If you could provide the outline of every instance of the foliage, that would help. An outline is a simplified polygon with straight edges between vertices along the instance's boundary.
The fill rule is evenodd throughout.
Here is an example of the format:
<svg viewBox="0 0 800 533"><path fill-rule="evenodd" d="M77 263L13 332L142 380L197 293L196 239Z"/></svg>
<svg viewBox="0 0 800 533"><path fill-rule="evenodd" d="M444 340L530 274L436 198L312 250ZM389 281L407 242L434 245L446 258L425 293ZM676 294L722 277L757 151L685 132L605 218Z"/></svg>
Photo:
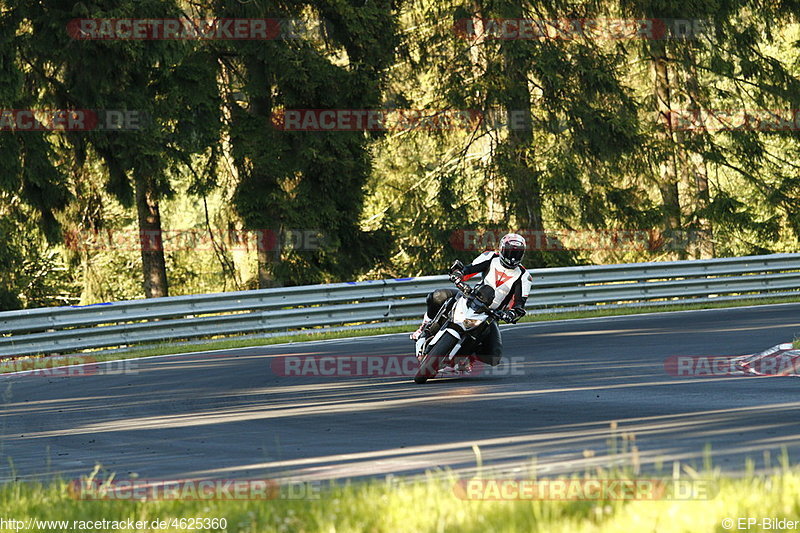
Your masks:
<svg viewBox="0 0 800 533"><path fill-rule="evenodd" d="M439 273L454 259L470 260L483 249L463 246L462 232L544 231L568 249L570 232L641 231L665 246L630 248L599 243L564 250L533 243L524 263L529 267L692 258L795 251L800 237L799 127L756 127L735 117L772 110L795 117L800 99L797 2L667 2L648 0L572 4L554 0L437 0L269 3L214 0L193 2L145 0L54 2L8 1L0 12L0 108L133 109L151 118L140 131L26 132L0 131L0 156L5 164L0 180L2 307L9 308L80 301L84 303L159 294L141 282L162 266L166 273L160 283L176 294ZM179 17L275 18L284 21L324 21L317 31L267 40L76 40L64 28L74 17ZM573 34L556 38L506 39L480 38L464 28L505 19L562 20L646 19L687 21L695 33L654 39ZM378 131L286 131L277 126L282 112L293 109L419 110L426 119ZM259 230L281 235L301 229L323 234L317 248L300 250L282 243L265 251L242 232ZM146 252L113 244L114 234L154 228L168 233L164 250ZM104 247L74 248L74 234L104 236ZM205 247L177 247L177 234L206 234ZM718 127L718 111L734 111L734 127ZM700 121L687 128L683 121L694 112Z"/></svg>

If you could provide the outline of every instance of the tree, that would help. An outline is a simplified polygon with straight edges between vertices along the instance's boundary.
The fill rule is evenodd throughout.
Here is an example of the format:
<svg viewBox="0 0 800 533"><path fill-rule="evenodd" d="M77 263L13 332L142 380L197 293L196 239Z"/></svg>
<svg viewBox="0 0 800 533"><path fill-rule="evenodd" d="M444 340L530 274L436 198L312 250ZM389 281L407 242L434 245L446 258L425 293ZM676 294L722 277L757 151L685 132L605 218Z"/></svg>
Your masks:
<svg viewBox="0 0 800 533"><path fill-rule="evenodd" d="M395 6L389 1L355 6L339 3L305 2L269 10L255 3L230 2L226 0L213 3L213 13L223 17L277 18L283 20L298 20L309 11L330 25L322 41L278 38L274 40L227 43L218 52L231 82L226 89L232 154L239 180L233 202L247 229L272 232L280 237L285 230L322 230L324 237L319 249L301 253L280 248L259 250L259 287L352 278L386 259L390 242L385 231L365 232L359 226L365 184L371 169L369 149L370 137L363 131L285 131L272 127L273 119L287 109L372 109L380 106L382 70L391 64L396 36Z"/></svg>
<svg viewBox="0 0 800 533"><path fill-rule="evenodd" d="M700 233L699 243L685 242L697 257L708 257L716 253L737 254L769 251L768 242L778 240L778 210L789 221L797 211L796 194L783 194L795 188L792 172L785 173L790 161L779 152L790 147L797 136L797 131L760 131L760 127L751 128L741 120L753 111L796 107L800 94L800 83L789 70L787 63L762 51L775 39L771 28L780 26L796 16L798 5L793 2L755 6L748 2L698 4L690 7L666 2L644 1L623 4L623 15L663 20L668 31L663 39L645 41L641 50L653 65L654 111L660 116L654 134L660 139L647 154L659 169L656 180L662 193L664 218L663 229L669 232ZM682 38L675 31L675 19L689 24L693 31ZM686 257L685 249L680 246L678 257ZM748 240L750 244L736 245ZM715 184L710 177L717 176Z"/></svg>
<svg viewBox="0 0 800 533"><path fill-rule="evenodd" d="M101 118L110 112L127 111L137 121L117 130L97 130L70 136L76 160L83 161L90 147L105 163L108 175L107 187L124 206L135 206L139 222L144 292L146 297L168 296L168 287L159 201L172 193L168 174L179 171L180 166L193 166L192 155L206 153L217 143L219 130L219 101L216 82L216 64L203 48L187 41L81 40L65 31L73 18L165 17L182 15L176 3L145 0L126 2L109 9L70 2L27 3L21 2L14 8L18 15L31 21L32 31L26 40L23 55L35 78L37 90L45 91L51 101L59 108L96 110Z"/></svg>
<svg viewBox="0 0 800 533"><path fill-rule="evenodd" d="M537 232L571 228L606 227L611 221L634 224L649 216L650 206L636 198L643 194L631 186L620 186L617 179L627 161L642 144L633 92L622 82L626 58L618 49L608 49L591 40L557 41L544 37L531 39L506 39L496 33L501 20L551 20L591 16L589 9L548 2L420 2L414 3L409 25L416 29L405 48L404 59L412 66L398 85L411 85L419 96L413 105L423 104L433 109L478 110L487 119L476 129L457 139L464 144L454 151L462 161L481 161L464 167L462 176L482 198L494 198L500 190L504 214L499 217L485 208L495 202L477 203L461 226ZM574 264L576 253L533 249L526 259L526 264L533 266ZM471 177L483 175L478 182ZM612 217L623 211L624 217Z"/></svg>
<svg viewBox="0 0 800 533"><path fill-rule="evenodd" d="M25 303L22 296L30 284L25 278L23 263L40 260L45 265L47 260L31 242L38 240L38 235L43 235L48 243L57 243L60 238L60 225L56 217L57 213L65 208L71 198L63 168L55 163L54 149L47 131L9 131L6 121L13 121L14 113L5 110L3 130L0 134L0 158L5 164L0 176L0 251L0 309L16 309ZM6 110L30 110L38 108L42 103L38 96L33 78L20 64L20 49L28 36L19 34L23 16L17 11L12 9L0 12L0 108ZM25 232L29 232L27 243L23 242Z"/></svg>

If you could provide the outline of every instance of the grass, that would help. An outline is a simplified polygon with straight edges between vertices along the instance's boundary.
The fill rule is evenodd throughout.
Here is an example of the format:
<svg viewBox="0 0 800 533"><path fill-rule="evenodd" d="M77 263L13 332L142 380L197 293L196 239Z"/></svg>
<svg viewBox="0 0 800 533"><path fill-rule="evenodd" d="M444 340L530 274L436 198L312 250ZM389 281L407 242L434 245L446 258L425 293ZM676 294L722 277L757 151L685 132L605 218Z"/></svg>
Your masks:
<svg viewBox="0 0 800 533"><path fill-rule="evenodd" d="M755 518L760 522L749 525L748 531L773 531L779 528L760 520L773 517L800 522L800 467L790 467L784 457L784 465L768 473L756 474L750 462L743 477L725 477L709 467L700 474L686 465L680 473L684 477L713 480L718 491L712 499L659 501L602 500L598 501L532 500L515 501L461 500L452 489L457 480L452 473L441 471L410 480L390 479L325 485L316 499L296 499L212 501L183 501L79 500L72 496L70 482L62 480L43 482L14 481L0 485L0 531L24 530L22 524L12 525L7 520L66 520L69 524L52 524L37 531L88 530L87 526L73 521L142 521L150 524L138 531L187 531L187 526L151 527L153 520L196 518L225 518L226 528L206 528L201 531L255 532L476 532L493 531L503 533L521 531L563 532L626 532L631 531L684 532L725 531L722 519ZM122 353L90 353L94 360L115 359L311 340L361 336L366 332L354 330L262 339L245 338L217 340L198 345L174 345L148 348ZM663 306L634 309L615 309L528 316L524 321L529 322L791 302L797 299L778 299ZM582 473L584 477L595 478L652 479L657 476L637 476L629 468L621 470L597 470ZM366 334L394 333L409 331L404 327L374 329ZM120 526L113 531L137 531Z"/></svg>
<svg viewBox="0 0 800 533"><path fill-rule="evenodd" d="M774 517L800 521L800 469L785 465L768 473L755 474L751 464L742 478L722 477L717 469L698 473L684 466L681 479L711 482L704 485L715 487L710 498L675 500L537 500L501 501L460 499L452 488L458 480L452 473L440 472L409 480L394 478L324 486L315 499L297 499L205 501L177 501L81 500L72 497L69 482L13 482L0 486L0 518L20 520L115 521L138 520L147 522L195 517L225 519L228 527L207 528L203 531L255 532L367 532L378 533L409 532L565 532L610 532L655 531L661 533L723 531L722 519ZM585 479L654 479L659 476L632 476L630 471L597 469L583 474ZM186 531L185 527L160 528L146 527L138 531ZM751 525L749 531L767 531L763 524ZM50 531L64 531L63 526L51 526ZM133 531L137 530L123 527L114 531ZM8 532L11 528L0 523L0 528Z"/></svg>
<svg viewBox="0 0 800 533"><path fill-rule="evenodd" d="M84 363L88 359L92 362L98 361L115 360L181 353L187 353L310 341L410 332L411 328L404 326L378 327L367 330L351 329L353 330L328 331L322 328L304 334L269 337L265 338L251 337L233 337L210 340L198 343L175 343L137 347L124 351L108 351L100 350L86 352L69 357L57 364L63 365ZM533 310L519 322L523 323L642 314L707 309L715 309L755 305L764 305L784 303L794 303L800 301L799 297L783 297L781 298L758 298L719 302L708 302L673 305L657 305L634 308L613 308L555 313ZM33 356L17 358L12 361L0 361L0 373L8 372L36 367L38 361L43 361L43 357ZM800 339L795 339L795 346L800 348ZM42 366L55 364L41 362Z"/></svg>

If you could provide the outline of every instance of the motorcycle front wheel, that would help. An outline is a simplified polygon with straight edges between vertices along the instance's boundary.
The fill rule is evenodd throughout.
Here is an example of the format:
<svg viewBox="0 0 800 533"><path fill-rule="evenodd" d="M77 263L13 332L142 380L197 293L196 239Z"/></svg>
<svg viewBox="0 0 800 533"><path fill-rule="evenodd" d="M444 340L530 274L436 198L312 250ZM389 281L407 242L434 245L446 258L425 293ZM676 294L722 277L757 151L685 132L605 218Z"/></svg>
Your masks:
<svg viewBox="0 0 800 533"><path fill-rule="evenodd" d="M441 363L454 347L457 341L451 334L444 334L422 359L414 379L415 383L420 384L424 384L429 379L435 377L439 369Z"/></svg>

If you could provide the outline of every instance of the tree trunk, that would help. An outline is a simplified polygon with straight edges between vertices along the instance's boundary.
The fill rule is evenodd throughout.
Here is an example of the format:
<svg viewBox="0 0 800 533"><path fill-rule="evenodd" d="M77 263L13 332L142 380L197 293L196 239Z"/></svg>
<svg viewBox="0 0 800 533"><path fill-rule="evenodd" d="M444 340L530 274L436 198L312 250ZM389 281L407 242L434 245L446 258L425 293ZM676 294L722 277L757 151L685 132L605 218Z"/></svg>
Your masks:
<svg viewBox="0 0 800 533"><path fill-rule="evenodd" d="M275 276L275 265L280 261L281 255L279 230L269 229L263 226L258 228L249 228L259 232L259 243L257 255L258 267L258 281L260 289L281 286L282 284ZM272 101L271 96L272 84L268 75L266 66L260 59L254 58L247 63L247 69L251 85L260 89L259 94L252 96L249 105L249 112L262 120L265 125L270 123L272 111ZM254 167L248 170L254 174L262 172L269 172L269 170ZM263 220L270 217L267 212L251 218ZM268 225L274 227L278 226L277 221ZM265 205L265 211L270 210ZM253 176L248 176L251 180Z"/></svg>
<svg viewBox="0 0 800 533"><path fill-rule="evenodd" d="M532 166L533 125L531 115L531 94L528 82L529 64L521 49L528 46L526 42L509 40L500 42L505 78L507 82L505 102L506 117L508 122L508 136L504 147L500 149L498 165L500 171L507 179L509 194L509 205L520 230L543 231L541 190L538 173ZM510 6L513 17L520 18L524 17L520 4Z"/></svg>
<svg viewBox="0 0 800 533"><path fill-rule="evenodd" d="M697 213L710 205L710 194L706 163L703 155L693 152L688 154L687 167L692 178L690 185L693 192L693 210ZM699 259L713 258L715 254L713 242L713 224L707 217L695 215L699 232L696 239L692 239L694 258ZM696 65L696 57L692 45L687 45L686 50L687 77L686 84L691 109L701 109L702 103ZM697 134L690 132L686 132L687 136ZM700 118L702 126L702 112Z"/></svg>
<svg viewBox="0 0 800 533"><path fill-rule="evenodd" d="M662 207L664 215L663 223L668 245L672 243L678 244L677 254L679 259L684 259L686 254L679 242L674 241L678 238L678 232L681 228L681 210L678 185L678 167L676 154L677 150L673 119L671 114L672 98L666 46L664 40L653 40L651 44L651 59L653 63L655 80L654 91L659 122L663 125L663 148L667 153L667 157L659 165L658 187L662 198Z"/></svg>
<svg viewBox="0 0 800 533"><path fill-rule="evenodd" d="M145 179L141 177L135 177L135 195L139 226L141 256L144 280L143 282L145 297L150 298L168 296L168 285L163 244L161 223L158 200L149 190Z"/></svg>
<svg viewBox="0 0 800 533"><path fill-rule="evenodd" d="M489 63L485 49L487 45L484 22L484 11L480 0L472 0L472 27L475 34L466 34L470 45L468 52L470 59L472 75L475 79L480 79L486 76L489 70ZM482 185L486 208L485 219L491 224L505 223L507 212L507 199L503 197L504 181L494 172L484 173ZM486 99L488 95L484 95L484 99L480 104L480 110L487 114L484 118L489 124L497 118L492 113L492 109L486 105ZM480 141L479 149L483 150L486 157L492 159L495 154L493 142ZM473 148L473 139L469 138L469 145L465 147L465 153Z"/></svg>
<svg viewBox="0 0 800 533"><path fill-rule="evenodd" d="M274 274L273 266L280 261L280 242L278 232L267 230L260 233L260 240L257 253L258 267L258 276L259 288L264 288L279 287L283 285L279 279ZM266 237L261 237L262 235L266 235Z"/></svg>

